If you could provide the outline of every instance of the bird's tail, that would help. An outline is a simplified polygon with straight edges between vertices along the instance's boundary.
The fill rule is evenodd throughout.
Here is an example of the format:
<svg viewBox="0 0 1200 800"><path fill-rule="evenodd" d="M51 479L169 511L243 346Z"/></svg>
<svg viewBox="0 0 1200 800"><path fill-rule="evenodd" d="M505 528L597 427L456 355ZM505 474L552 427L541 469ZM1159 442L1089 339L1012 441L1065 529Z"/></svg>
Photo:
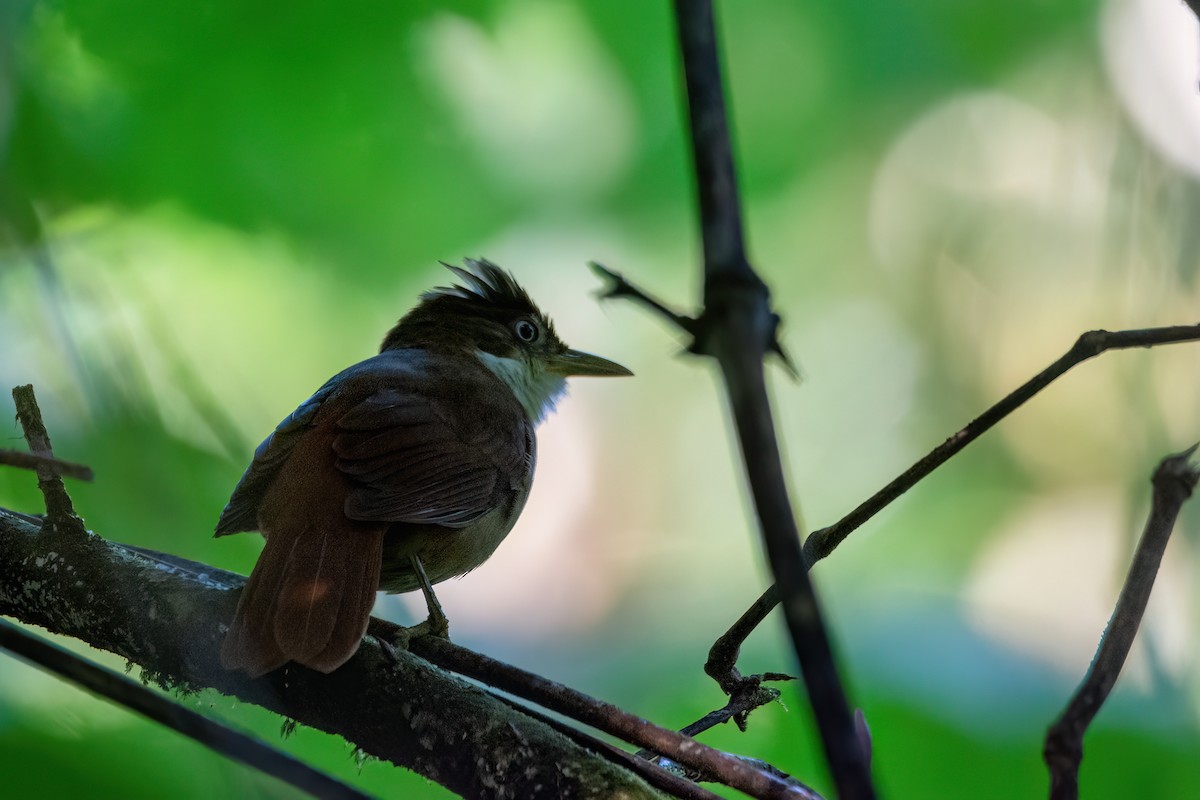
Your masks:
<svg viewBox="0 0 1200 800"><path fill-rule="evenodd" d="M324 673L332 672L353 656L365 632L378 585L386 525L372 526L347 521L340 513L331 520L308 519L297 525L282 525L274 530L264 530L266 545L242 593L235 616L220 652L221 665L228 670L243 670L255 678L293 661Z"/></svg>

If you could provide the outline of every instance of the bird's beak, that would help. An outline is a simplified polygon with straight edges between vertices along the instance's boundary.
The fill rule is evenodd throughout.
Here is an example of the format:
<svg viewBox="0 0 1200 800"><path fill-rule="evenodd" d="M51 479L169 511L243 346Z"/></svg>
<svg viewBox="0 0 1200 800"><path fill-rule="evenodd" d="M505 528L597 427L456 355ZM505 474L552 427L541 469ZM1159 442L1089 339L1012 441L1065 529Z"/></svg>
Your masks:
<svg viewBox="0 0 1200 800"><path fill-rule="evenodd" d="M548 357L546 365L547 371L563 377L576 376L633 376L632 372L619 364L599 356L575 350L567 350L561 353Z"/></svg>

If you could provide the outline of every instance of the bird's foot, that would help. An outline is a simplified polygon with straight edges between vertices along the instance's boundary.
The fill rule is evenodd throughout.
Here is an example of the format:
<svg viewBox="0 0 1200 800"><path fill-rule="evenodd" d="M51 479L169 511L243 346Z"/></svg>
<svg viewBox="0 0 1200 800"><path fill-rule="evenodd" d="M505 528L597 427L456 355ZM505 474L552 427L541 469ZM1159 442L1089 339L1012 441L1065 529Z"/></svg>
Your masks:
<svg viewBox="0 0 1200 800"><path fill-rule="evenodd" d="M401 628L391 640L390 644L397 648L408 650L410 642L414 639L426 636L434 636L449 640L449 623L444 614L434 616L416 625Z"/></svg>
<svg viewBox="0 0 1200 800"><path fill-rule="evenodd" d="M415 627L420 627L425 626L427 630L426 634L449 640L449 621L439 604L435 601L434 605L430 606L429 611L429 616L426 621Z"/></svg>

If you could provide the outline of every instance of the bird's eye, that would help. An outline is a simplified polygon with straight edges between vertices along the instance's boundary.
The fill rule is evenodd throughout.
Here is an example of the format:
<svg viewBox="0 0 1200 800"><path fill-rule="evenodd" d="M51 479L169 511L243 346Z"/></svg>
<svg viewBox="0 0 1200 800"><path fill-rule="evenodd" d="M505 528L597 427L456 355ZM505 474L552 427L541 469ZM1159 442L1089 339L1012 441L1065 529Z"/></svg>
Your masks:
<svg viewBox="0 0 1200 800"><path fill-rule="evenodd" d="M537 326L531 321L527 319L519 319L514 323L513 328L514 334L521 342L528 343L533 343L538 339L540 332Z"/></svg>

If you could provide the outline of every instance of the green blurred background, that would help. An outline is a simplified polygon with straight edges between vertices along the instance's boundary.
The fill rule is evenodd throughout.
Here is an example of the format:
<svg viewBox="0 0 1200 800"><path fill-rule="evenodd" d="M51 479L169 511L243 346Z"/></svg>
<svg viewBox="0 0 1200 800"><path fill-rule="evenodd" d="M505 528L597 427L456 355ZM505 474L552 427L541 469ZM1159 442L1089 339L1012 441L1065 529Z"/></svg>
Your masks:
<svg viewBox="0 0 1200 800"><path fill-rule="evenodd" d="M541 472L519 528L487 565L439 590L459 642L580 688L667 725L682 726L723 702L700 668L708 645L767 584L712 365L680 357L677 333L628 304L597 305L586 260L606 262L683 307L698 297L697 238L670 7L665 1L165 3L142 0L7 0L0 5L0 386L35 383L59 454L95 467L96 483L71 487L87 525L105 536L248 572L260 545L254 535L212 540L214 521L257 441L328 376L368 354L420 291L449 279L436 260L485 255L510 268L555 318L566 341L630 365L636 380L579 382L541 432ZM1062 353L1082 330L1196 322L1200 133L1196 23L1182 3L1145 0L798 4L784 0L738 0L718 7L752 255L786 320L785 341L806 374L800 385L775 372L773 393L795 494L808 526L828 525L979 412ZM1148 476L1159 458L1200 438L1200 349L1177 347L1106 355L1077 369L857 533L815 570L854 702L864 708L874 734L877 782L889 797L1029 798L1046 792L1040 739L1090 661L1148 506ZM9 658L0 656L0 779L5 797L291 796L290 790ZM1200 512L1184 512L1127 670L1086 742L1084 797L1185 797L1200 788L1197 552ZM371 793L418 798L448 796L422 778L379 762L360 763L346 742L306 729L281 742L278 718L209 693L185 701L256 732ZM707 743L764 759L828 791L802 693L793 684L741 734L729 726L703 736ZM744 671L794 669L775 616L747 645ZM0 469L0 505L34 513L42 507L31 474ZM377 612L403 623L420 615L419 600L382 598Z"/></svg>

